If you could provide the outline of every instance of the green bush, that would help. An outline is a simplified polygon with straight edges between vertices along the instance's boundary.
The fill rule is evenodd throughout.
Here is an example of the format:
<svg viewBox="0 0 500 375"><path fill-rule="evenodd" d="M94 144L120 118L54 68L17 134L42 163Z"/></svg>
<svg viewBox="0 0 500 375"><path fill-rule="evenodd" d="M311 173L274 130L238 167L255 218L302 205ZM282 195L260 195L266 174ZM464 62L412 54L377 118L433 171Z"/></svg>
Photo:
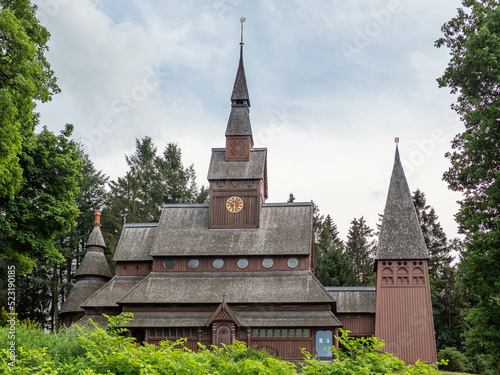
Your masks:
<svg viewBox="0 0 500 375"><path fill-rule="evenodd" d="M35 328L19 327L18 333L16 367L9 366L8 351L2 348L0 352L0 373L9 374L53 374L64 375L82 374L86 375L101 374L143 375L148 374L215 374L222 375L237 374L274 375L297 374L297 368L291 363L280 360L264 352L249 348L239 342L229 346L207 348L201 345L199 351L194 352L184 347L185 339L172 342L165 340L158 346L148 344L137 346L134 338L120 336L124 329L118 327L124 324L131 315L125 315L111 318L107 330L101 329L94 323L94 330L87 330L80 327L63 331L56 335L46 334ZM405 366L403 361L389 354L381 352L384 343L375 338L367 338L355 339L348 337L348 331L342 332L339 338L346 351L332 348L337 359L328 364L319 361L309 354L304 352L304 363L300 371L304 374L386 374L390 373L405 374L436 374L434 367L418 363L414 366Z"/></svg>
<svg viewBox="0 0 500 375"><path fill-rule="evenodd" d="M20 356L20 347L27 351L35 351L42 348L46 348L46 354L56 362L67 364L71 363L76 358L82 356L86 352L78 335L78 330L63 328L57 334L44 332L31 322L24 322L16 326L15 336L16 348L16 356ZM9 326L0 328L0 348L8 348L10 340L8 337Z"/></svg>
<svg viewBox="0 0 500 375"><path fill-rule="evenodd" d="M461 372L465 371L465 367L467 359L465 355L454 347L446 347L448 348L441 349L438 353L438 360L448 360L447 364L441 364L439 368L448 371Z"/></svg>

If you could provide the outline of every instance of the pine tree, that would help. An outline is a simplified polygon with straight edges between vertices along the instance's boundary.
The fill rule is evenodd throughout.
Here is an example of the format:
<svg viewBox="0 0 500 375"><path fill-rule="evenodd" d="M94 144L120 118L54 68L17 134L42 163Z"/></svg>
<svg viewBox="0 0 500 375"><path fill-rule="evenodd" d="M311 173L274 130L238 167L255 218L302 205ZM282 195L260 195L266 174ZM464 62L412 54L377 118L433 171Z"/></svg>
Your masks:
<svg viewBox="0 0 500 375"><path fill-rule="evenodd" d="M166 146L162 156L157 156L157 150L150 137L145 137L140 140L136 140L136 148L135 153L125 158L129 168L124 176L110 182L110 188L109 199L102 214L102 229L104 238L109 249L113 253L116 247L124 223L141 223L158 222L161 214L161 208L163 204L189 203L205 203L208 198L208 191L203 186L199 189L196 183L196 176L193 164L185 169L182 163L182 154L178 144L170 143Z"/></svg>
<svg viewBox="0 0 500 375"><path fill-rule="evenodd" d="M451 245L439 222L434 209L426 203L426 198L424 193L417 189L412 197L426 246L429 251L429 273L437 346L438 350L448 347L462 348L462 341L461 336L464 332L466 327L461 311L466 308L466 298L463 291L458 285L457 270L452 264L451 248L460 246L460 242L456 239Z"/></svg>
<svg viewBox="0 0 500 375"><path fill-rule="evenodd" d="M374 285L375 281L374 266L374 258L376 250L376 241L374 238L374 230L367 226L365 219L362 217L359 219L354 218L351 222L351 226L348 235L348 240L346 246L346 251L352 261L356 276L358 285L365 286L370 285Z"/></svg>

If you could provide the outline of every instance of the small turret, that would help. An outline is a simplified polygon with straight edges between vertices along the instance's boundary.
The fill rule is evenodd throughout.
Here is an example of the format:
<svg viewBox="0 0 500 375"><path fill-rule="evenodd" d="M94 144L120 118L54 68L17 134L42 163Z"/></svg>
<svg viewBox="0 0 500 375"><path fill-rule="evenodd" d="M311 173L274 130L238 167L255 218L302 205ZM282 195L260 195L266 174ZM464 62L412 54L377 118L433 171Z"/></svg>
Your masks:
<svg viewBox="0 0 500 375"><path fill-rule="evenodd" d="M95 216L94 227L87 241L86 246L87 251L75 273L75 277L76 281L59 313L62 324L70 325L80 319L84 314L84 309L79 306L111 279L112 275L104 254L106 246L100 228L100 211L96 211Z"/></svg>

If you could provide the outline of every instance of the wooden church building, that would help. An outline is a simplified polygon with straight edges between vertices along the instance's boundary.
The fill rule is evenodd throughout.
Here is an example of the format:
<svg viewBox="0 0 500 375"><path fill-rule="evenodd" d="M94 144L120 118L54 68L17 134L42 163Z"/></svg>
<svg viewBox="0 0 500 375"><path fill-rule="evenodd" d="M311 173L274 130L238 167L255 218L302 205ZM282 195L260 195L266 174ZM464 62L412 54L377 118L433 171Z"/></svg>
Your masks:
<svg viewBox="0 0 500 375"><path fill-rule="evenodd" d="M98 215L86 246L87 252L76 273L76 282L60 313L61 321L68 325L77 321L83 325L89 318L102 325L107 324L102 314L114 315L131 311L135 317L127 326L128 334L148 343L187 337L187 347L196 351L198 342L205 345L232 344L236 339L252 347L262 348L284 359L302 359L301 348L318 355L319 359L332 359L330 347L338 345L335 337L341 327L352 331L351 336L376 336L387 341L386 349L411 364L420 359L427 362L437 361L427 263L428 255L397 150L381 231L375 266L377 273L376 287L341 287L321 285L314 275L313 203L268 203L267 148L254 148L249 114L250 104L243 62L243 43L241 43L239 64L231 97L231 108L225 134L226 148L213 148L208 173L209 188L209 204L164 204L159 223L125 224L114 256L116 275L112 277L103 252L105 244L101 234Z"/></svg>

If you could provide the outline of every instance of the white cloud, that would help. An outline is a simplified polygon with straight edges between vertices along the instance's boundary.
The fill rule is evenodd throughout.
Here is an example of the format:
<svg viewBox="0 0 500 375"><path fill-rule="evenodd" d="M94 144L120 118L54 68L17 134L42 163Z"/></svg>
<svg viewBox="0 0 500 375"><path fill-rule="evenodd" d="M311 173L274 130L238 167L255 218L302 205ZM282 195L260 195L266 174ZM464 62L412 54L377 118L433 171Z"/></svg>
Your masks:
<svg viewBox="0 0 500 375"><path fill-rule="evenodd" d="M451 139L460 129L455 117L448 112L452 99L445 90L439 90L435 80L445 68L448 57L446 52L432 47L442 23L454 16L458 1L400 3L393 1L264 1L222 0L211 3L200 1L93 1L39 0L41 18L52 34L48 56L63 92L51 102L40 106L42 122L55 130L70 122L76 125L75 136L85 142L96 166L115 179L127 169L123 155L134 153L135 138L151 136L160 151L169 142L179 142L185 166L194 163L200 185L205 184L211 147L222 147L230 106L229 101L239 56L239 16L245 16L245 65L252 104L251 119L257 147L268 147L270 201L286 201L292 191L298 200L315 200L323 214L331 213L345 238L351 218L363 216L375 228L377 214L383 211L394 154L393 136L401 137L400 147L411 189L421 188L435 208L446 231L453 236L457 229L453 219L458 197L447 190L441 176L449 163L443 157ZM348 60L340 47L349 43L360 50ZM366 46L356 46L356 38L371 31ZM48 3L59 5L50 9Z"/></svg>

